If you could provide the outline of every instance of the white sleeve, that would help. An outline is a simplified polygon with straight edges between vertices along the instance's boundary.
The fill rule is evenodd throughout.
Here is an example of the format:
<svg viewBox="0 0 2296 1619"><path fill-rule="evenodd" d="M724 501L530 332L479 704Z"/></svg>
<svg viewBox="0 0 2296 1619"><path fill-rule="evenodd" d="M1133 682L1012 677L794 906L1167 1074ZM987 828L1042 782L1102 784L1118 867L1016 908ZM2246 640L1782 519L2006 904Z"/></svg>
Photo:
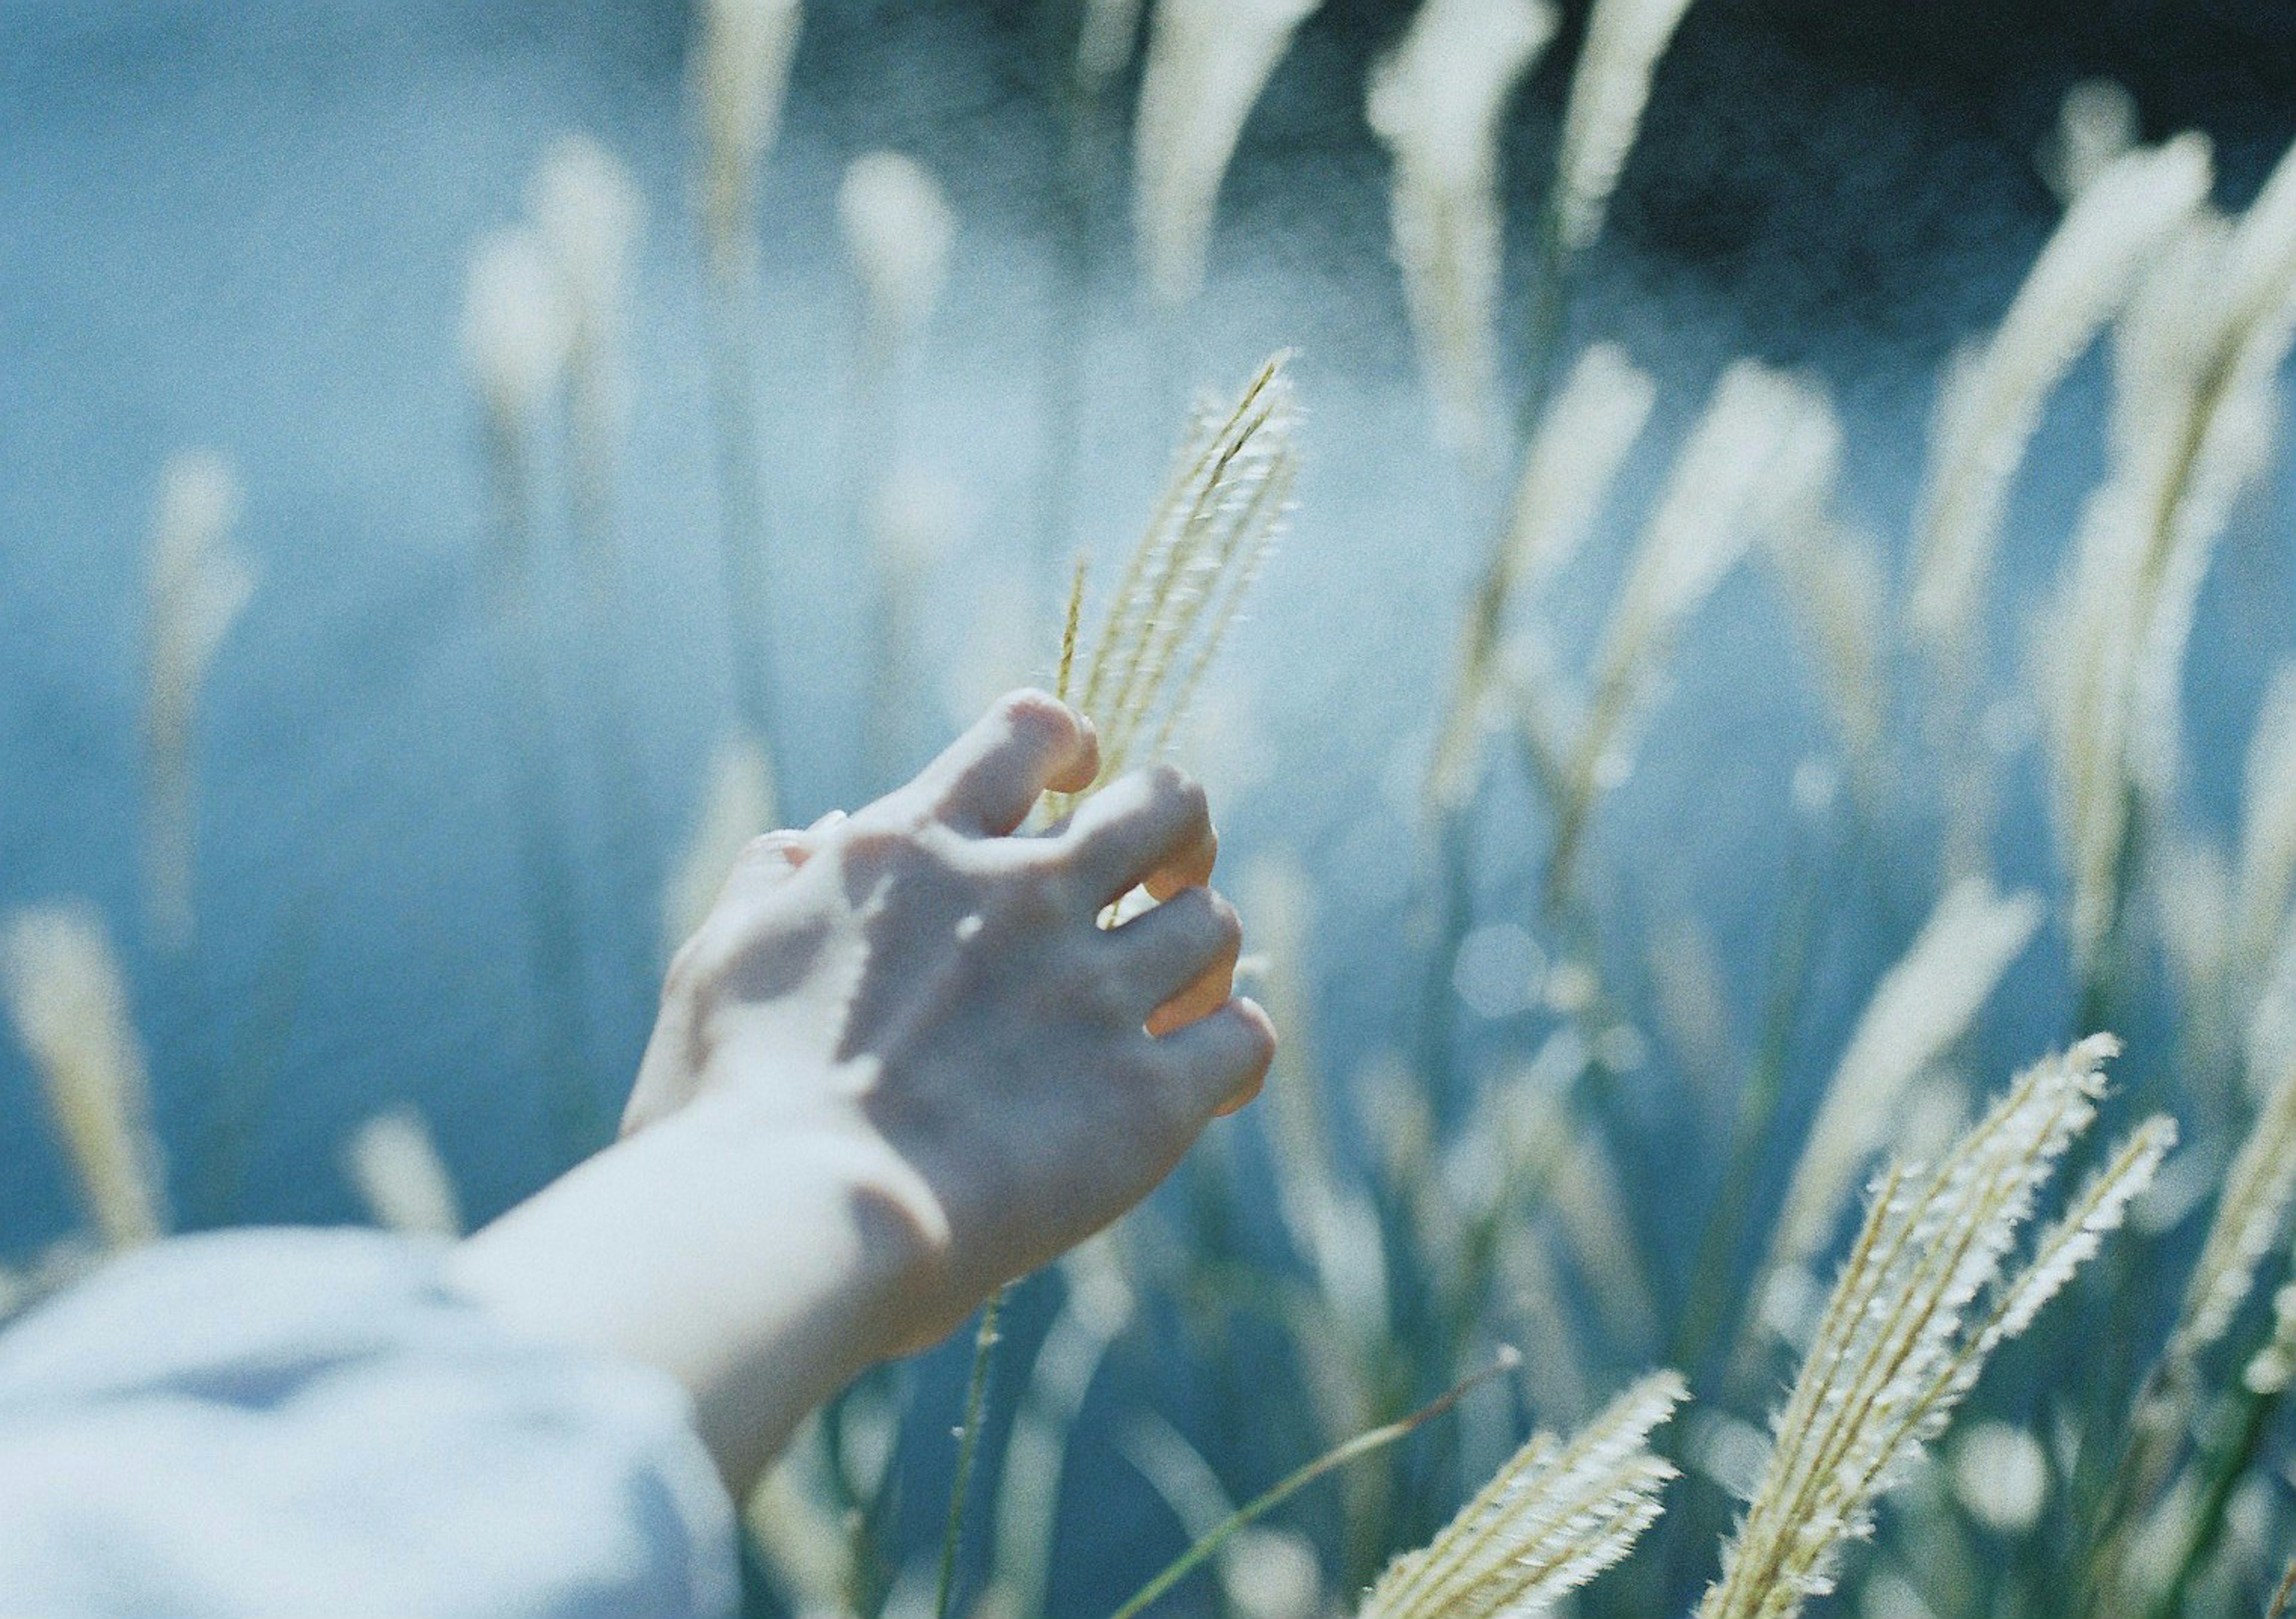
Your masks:
<svg viewBox="0 0 2296 1619"><path fill-rule="evenodd" d="M739 1602L733 1507L693 1427L690 1400L666 1374L606 1356L521 1336L441 1284L445 1244L348 1230L274 1230L185 1238L129 1255L0 1334L0 1612L68 1619L98 1615L422 1619L722 1619Z"/></svg>

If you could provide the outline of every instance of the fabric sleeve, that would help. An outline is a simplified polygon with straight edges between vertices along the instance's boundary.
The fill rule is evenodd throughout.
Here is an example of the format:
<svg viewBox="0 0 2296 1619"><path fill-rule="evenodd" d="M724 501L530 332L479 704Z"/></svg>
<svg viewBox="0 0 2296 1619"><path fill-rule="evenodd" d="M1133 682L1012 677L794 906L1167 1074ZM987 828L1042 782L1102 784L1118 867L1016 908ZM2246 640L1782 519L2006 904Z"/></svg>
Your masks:
<svg viewBox="0 0 2296 1619"><path fill-rule="evenodd" d="M739 1602L733 1508L693 1427L690 1399L666 1374L606 1356L521 1336L442 1284L443 1242L348 1230L272 1230L184 1238L127 1256L0 1334L0 1612L73 1619L85 1615L483 1619L720 1619Z"/></svg>

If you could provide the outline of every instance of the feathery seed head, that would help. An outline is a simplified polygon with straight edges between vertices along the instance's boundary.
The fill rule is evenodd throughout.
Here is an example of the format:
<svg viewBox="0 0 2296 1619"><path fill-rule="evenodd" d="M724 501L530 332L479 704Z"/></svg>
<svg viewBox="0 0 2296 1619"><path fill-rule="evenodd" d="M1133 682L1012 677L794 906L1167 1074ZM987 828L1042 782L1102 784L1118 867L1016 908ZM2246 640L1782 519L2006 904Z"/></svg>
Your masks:
<svg viewBox="0 0 2296 1619"><path fill-rule="evenodd" d="M2233 941L2248 972L2257 972L2269 956L2296 893L2296 666L2277 672L2259 712L2247 754L2237 880L2238 914Z"/></svg>
<svg viewBox="0 0 2296 1619"><path fill-rule="evenodd" d="M2185 136L2119 158L2083 188L2026 278L1997 331L1976 357L1956 372L1951 389L1942 400L1916 536L1915 584L1907 611L1914 627L1948 655L1957 656L1983 602L2009 486L2039 420L2042 405L2070 365L2128 296L2146 262L2191 219L2207 195L2211 172L2208 144L2198 136Z"/></svg>
<svg viewBox="0 0 2296 1619"><path fill-rule="evenodd" d="M1111 780L1141 755L1160 755L1181 722L1283 527L1298 470L1295 399L1281 354L1267 361L1229 408L1199 407L1166 487L1109 601L1098 638L1067 659L1081 668L1070 701L1093 719L1100 735L1103 781ZM1072 800L1063 799L1051 806L1056 815Z"/></svg>
<svg viewBox="0 0 2296 1619"><path fill-rule="evenodd" d="M802 19L800 0L701 0L699 39L693 71L705 162L700 204L713 260L723 273L739 264L749 244L748 214L758 171L775 142Z"/></svg>
<svg viewBox="0 0 2296 1619"><path fill-rule="evenodd" d="M1646 108L1655 68L1687 9L1690 0L1598 0L1592 12L1565 109L1552 207L1558 245L1566 255L1581 251L1598 236Z"/></svg>
<svg viewBox="0 0 2296 1619"><path fill-rule="evenodd" d="M2134 98L2125 87L2111 80L2091 79L2074 84L2062 99L2057 126L2037 155L2043 177L2062 203L2070 204L2099 175L2134 147L2139 135L2139 119Z"/></svg>
<svg viewBox="0 0 2296 1619"><path fill-rule="evenodd" d="M346 1149L346 1165L357 1191L377 1225L394 1232L452 1238L463 1234L463 1218L451 1176L422 1116L409 1108L373 1116L357 1128Z"/></svg>
<svg viewBox="0 0 2296 1619"><path fill-rule="evenodd" d="M1322 0L1159 0L1153 13L1135 131L1135 219L1146 279L1154 299L1168 307L1185 303L1200 290L1218 191L1250 112L1299 25Z"/></svg>
<svg viewBox="0 0 2296 1619"><path fill-rule="evenodd" d="M1698 1610L1700 1619L1791 1619L1809 1598L1831 1590L1845 1545L1869 1532L1875 1503L1941 1429L1999 1343L2022 1330L2122 1218L2174 1140L2168 1119L2150 1119L2117 1150L2038 1239L2021 1268L2007 1269L2011 1253L2065 1149L2093 1121L2103 1062L2119 1049L2111 1036L2096 1035L2028 1069L1934 1167L1895 1165L1880 1177L1788 1401L1773 1421L1774 1448L1750 1509Z"/></svg>
<svg viewBox="0 0 2296 1619"><path fill-rule="evenodd" d="M193 732L202 690L211 661L254 592L253 568L230 538L242 508L239 485L228 464L212 453L191 452L172 457L162 473L147 576L145 715L148 902L153 927L162 943L177 950L189 943L193 927L193 869L196 809Z"/></svg>
<svg viewBox="0 0 2296 1619"><path fill-rule="evenodd" d="M1803 1264L1823 1247L1855 1177L1887 1138L1911 1086L1962 1034L2038 929L2043 911L2038 896L2027 891L2003 897L1983 879L1966 879L1948 889L1905 955L1880 981L1841 1054L1810 1128L1774 1232L1769 1264L1774 1268Z"/></svg>
<svg viewBox="0 0 2296 1619"><path fill-rule="evenodd" d="M1643 1531L1660 1515L1659 1494L1677 1471L1647 1448L1649 1436L1688 1395L1681 1378L1662 1370L1631 1386L1569 1442L1537 1433L1425 1548L1394 1560L1358 1608L1359 1619L1531 1619L1551 1610L1562 1596L1626 1557Z"/></svg>
<svg viewBox="0 0 2296 1619"><path fill-rule="evenodd" d="M583 135L570 135L554 142L545 152L529 186L529 210L561 274L576 344L610 343L618 326L630 257L644 222L644 202L627 168L603 146Z"/></svg>
<svg viewBox="0 0 2296 1619"><path fill-rule="evenodd" d="M523 439L559 383L572 342L572 319L564 282L546 243L534 230L513 228L495 233L480 242L469 266L462 332L464 357L494 429L512 444Z"/></svg>
<svg viewBox="0 0 2296 1619"><path fill-rule="evenodd" d="M922 167L908 157L891 151L872 151L855 159L847 168L838 195L838 216L849 256L865 290L873 341L882 354L906 341L923 325L939 297L955 229L954 215L939 185Z"/></svg>
<svg viewBox="0 0 2296 1619"><path fill-rule="evenodd" d="M146 1063L130 1017L125 980L103 925L92 908L67 903L19 912L0 936L0 988L20 1037L41 1079L52 1118L76 1173L88 1213L109 1247L121 1249L158 1239L166 1231L164 1172L152 1121Z"/></svg>
<svg viewBox="0 0 2296 1619"><path fill-rule="evenodd" d="M1394 245L1422 363L1440 407L1446 438L1475 466L1485 464L1492 451L1497 366L1493 334L1501 258L1498 140L1507 99L1557 29L1558 18L1545 0L1425 0L1403 43L1374 68L1369 90L1367 119L1392 158L1391 207Z"/></svg>

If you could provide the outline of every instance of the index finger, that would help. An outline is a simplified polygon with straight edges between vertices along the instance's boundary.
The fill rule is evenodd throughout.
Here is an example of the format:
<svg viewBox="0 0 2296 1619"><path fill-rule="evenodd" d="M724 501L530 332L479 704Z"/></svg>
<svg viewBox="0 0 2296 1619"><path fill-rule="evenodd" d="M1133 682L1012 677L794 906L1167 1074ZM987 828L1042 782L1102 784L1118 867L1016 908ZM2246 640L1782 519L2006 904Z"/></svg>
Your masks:
<svg viewBox="0 0 2296 1619"><path fill-rule="evenodd" d="M992 837L1007 836L1020 826L1044 791L1082 791L1098 773L1097 736L1088 719L1043 691L1023 689L1007 694L921 773L908 790L921 796L929 813L960 830Z"/></svg>

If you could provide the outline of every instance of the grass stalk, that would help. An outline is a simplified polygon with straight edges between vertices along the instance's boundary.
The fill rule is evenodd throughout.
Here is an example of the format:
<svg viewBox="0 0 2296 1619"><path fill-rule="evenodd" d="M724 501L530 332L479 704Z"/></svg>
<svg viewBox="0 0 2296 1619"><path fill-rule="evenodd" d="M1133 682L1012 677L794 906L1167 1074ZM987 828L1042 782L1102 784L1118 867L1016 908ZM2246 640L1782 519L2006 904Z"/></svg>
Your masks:
<svg viewBox="0 0 2296 1619"><path fill-rule="evenodd" d="M1354 1436L1299 1468L1236 1510L1144 1584L1111 1615L1110 1619L1133 1619L1218 1552L1234 1535L1324 1475L1399 1441L1449 1410L1472 1390L1513 1370L1520 1359L1512 1350L1503 1350L1491 1364L1455 1384L1439 1396L1405 1417Z"/></svg>
<svg viewBox="0 0 2296 1619"><path fill-rule="evenodd" d="M958 1440L958 1449L947 1515L940 1548L934 1610L935 1619L949 1619L969 1491L975 1463L988 1386L999 1339L998 1320L1010 1287L999 1289L981 1308Z"/></svg>

